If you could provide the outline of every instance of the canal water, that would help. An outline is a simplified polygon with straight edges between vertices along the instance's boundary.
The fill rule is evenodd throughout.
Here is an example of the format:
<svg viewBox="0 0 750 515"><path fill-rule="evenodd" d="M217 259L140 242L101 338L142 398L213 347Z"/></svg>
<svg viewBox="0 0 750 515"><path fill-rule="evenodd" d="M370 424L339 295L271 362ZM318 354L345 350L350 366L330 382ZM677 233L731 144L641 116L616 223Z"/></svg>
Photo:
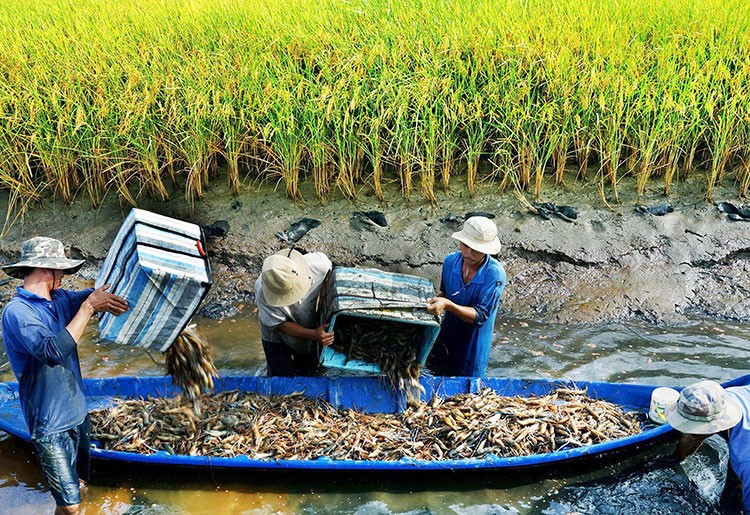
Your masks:
<svg viewBox="0 0 750 515"><path fill-rule="evenodd" d="M621 463L604 468L569 471L564 477L463 480L459 477L440 482L361 480L356 477L265 476L244 472L195 471L98 468L83 497L83 514L274 514L278 513L369 514L672 514L717 514L727 459L726 445L717 437L711 437L698 453L679 465L658 467L658 455L672 451L672 442ZM506 319L498 321L488 372L490 376L557 378L680 386L705 378L724 381L750 372L750 326L723 322L699 322L667 327L627 323L598 326L576 326L537 324L518 320ZM55 507L28 445L0 432L0 513L21 514L51 513ZM225 374L264 374L264 361L256 316L249 314L221 321L197 319L200 331L213 344L216 366ZM85 378L124 375L163 375L163 357L157 352L150 355L139 349L95 342L95 325L91 325L79 350ZM0 381L14 381L4 355L0 354Z"/></svg>

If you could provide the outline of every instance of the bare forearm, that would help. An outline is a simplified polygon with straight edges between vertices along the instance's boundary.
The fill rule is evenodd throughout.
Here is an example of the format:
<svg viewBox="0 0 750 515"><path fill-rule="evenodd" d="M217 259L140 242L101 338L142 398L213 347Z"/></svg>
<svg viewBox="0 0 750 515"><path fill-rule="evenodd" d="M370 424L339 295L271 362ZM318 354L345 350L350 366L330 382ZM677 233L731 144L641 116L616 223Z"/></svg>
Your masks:
<svg viewBox="0 0 750 515"><path fill-rule="evenodd" d="M476 310L472 307L459 305L443 296L442 291L438 296L428 299L426 308L429 313L440 316L446 311L450 312L466 323L473 324L476 319Z"/></svg>
<svg viewBox="0 0 750 515"><path fill-rule="evenodd" d="M695 452L709 435L705 435L683 434L680 438L674 452L674 457L681 461L683 460Z"/></svg>
<svg viewBox="0 0 750 515"><path fill-rule="evenodd" d="M332 345L334 338L334 333L327 331L329 324L325 324L315 328L309 329L295 322L290 321L286 321L279 327L279 331L289 336L298 338L311 340L319 343L325 346Z"/></svg>
<svg viewBox="0 0 750 515"><path fill-rule="evenodd" d="M287 321L279 326L279 331L287 335L292 337L313 340L317 339L316 338L315 330L306 328L298 323L291 321Z"/></svg>
<svg viewBox="0 0 750 515"><path fill-rule="evenodd" d="M472 307L459 305L455 303L451 302L446 306L446 310L450 312L456 316L461 320L467 323L473 324L476 319L476 310Z"/></svg>
<svg viewBox="0 0 750 515"><path fill-rule="evenodd" d="M93 307L85 300L76 314L66 327L66 328L75 341L79 343L85 329L94 311Z"/></svg>

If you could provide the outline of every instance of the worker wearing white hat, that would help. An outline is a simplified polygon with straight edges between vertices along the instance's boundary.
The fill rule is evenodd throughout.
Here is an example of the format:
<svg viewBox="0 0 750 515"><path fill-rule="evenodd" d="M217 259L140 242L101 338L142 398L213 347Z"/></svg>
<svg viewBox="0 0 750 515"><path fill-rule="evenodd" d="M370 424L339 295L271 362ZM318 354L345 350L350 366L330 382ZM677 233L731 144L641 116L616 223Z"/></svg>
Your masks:
<svg viewBox="0 0 750 515"><path fill-rule="evenodd" d="M323 281L332 268L332 263L325 254L317 252L303 255L294 249L285 249L269 257L264 261L261 274L256 283L256 301L260 323L262 343L266 359L269 376L305 376L314 374L318 363L317 344L326 345L333 343L333 333L327 331L328 324L318 326L318 298Z"/></svg>
<svg viewBox="0 0 750 515"><path fill-rule="evenodd" d="M461 231L453 233L451 237L459 241L460 251L449 254L444 260L441 277L441 286L439 296L429 299L427 309L431 313L439 315L445 313L440 332L426 363L429 370L435 375L454 376L481 376L485 374L488 363L494 325L501 297L506 281L506 274L502 265L493 257L501 248L496 225L486 217L476 216L466 220Z"/></svg>

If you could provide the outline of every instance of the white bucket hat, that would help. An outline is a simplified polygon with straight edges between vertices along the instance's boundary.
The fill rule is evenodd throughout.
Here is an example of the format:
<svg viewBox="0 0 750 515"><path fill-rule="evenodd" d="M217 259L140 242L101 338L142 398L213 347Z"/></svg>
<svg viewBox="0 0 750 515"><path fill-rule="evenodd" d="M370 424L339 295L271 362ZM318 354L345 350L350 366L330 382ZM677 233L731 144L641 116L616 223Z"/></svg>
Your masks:
<svg viewBox="0 0 750 515"><path fill-rule="evenodd" d="M713 434L730 428L736 425L742 417L741 409L732 398L728 396L721 385L713 381L702 381L683 388L677 401L666 407L665 414L668 423L674 428L683 433L692 434Z"/></svg>
<svg viewBox="0 0 750 515"><path fill-rule="evenodd" d="M287 306L295 303L302 299L309 289L312 283L312 274L309 266L300 252L292 249L284 249L265 259L262 268L262 276L263 294L269 306L278 307Z"/></svg>
<svg viewBox="0 0 750 515"><path fill-rule="evenodd" d="M456 239L476 251L491 255L497 254L501 250L501 245L497 235L497 226L489 219L482 216L475 216L469 218L465 221L461 231L452 234L452 238Z"/></svg>
<svg viewBox="0 0 750 515"><path fill-rule="evenodd" d="M21 253L20 260L16 263L3 266L2 270L10 276L19 279L23 279L26 270L36 268L41 268L58 270L62 270L65 274L72 274L78 271L85 261L81 260L68 259L65 254L64 245L58 240L46 237L35 237L23 242L21 249Z"/></svg>

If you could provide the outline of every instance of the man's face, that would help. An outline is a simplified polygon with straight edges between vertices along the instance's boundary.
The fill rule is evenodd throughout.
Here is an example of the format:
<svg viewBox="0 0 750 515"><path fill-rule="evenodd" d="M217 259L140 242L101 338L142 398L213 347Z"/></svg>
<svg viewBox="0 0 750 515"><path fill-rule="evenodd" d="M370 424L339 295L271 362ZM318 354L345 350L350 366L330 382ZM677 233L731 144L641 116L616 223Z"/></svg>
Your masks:
<svg viewBox="0 0 750 515"><path fill-rule="evenodd" d="M466 245L462 242L460 242L460 251L462 255L464 261L468 266L474 267L481 263L485 256L485 254L478 251L472 249Z"/></svg>

